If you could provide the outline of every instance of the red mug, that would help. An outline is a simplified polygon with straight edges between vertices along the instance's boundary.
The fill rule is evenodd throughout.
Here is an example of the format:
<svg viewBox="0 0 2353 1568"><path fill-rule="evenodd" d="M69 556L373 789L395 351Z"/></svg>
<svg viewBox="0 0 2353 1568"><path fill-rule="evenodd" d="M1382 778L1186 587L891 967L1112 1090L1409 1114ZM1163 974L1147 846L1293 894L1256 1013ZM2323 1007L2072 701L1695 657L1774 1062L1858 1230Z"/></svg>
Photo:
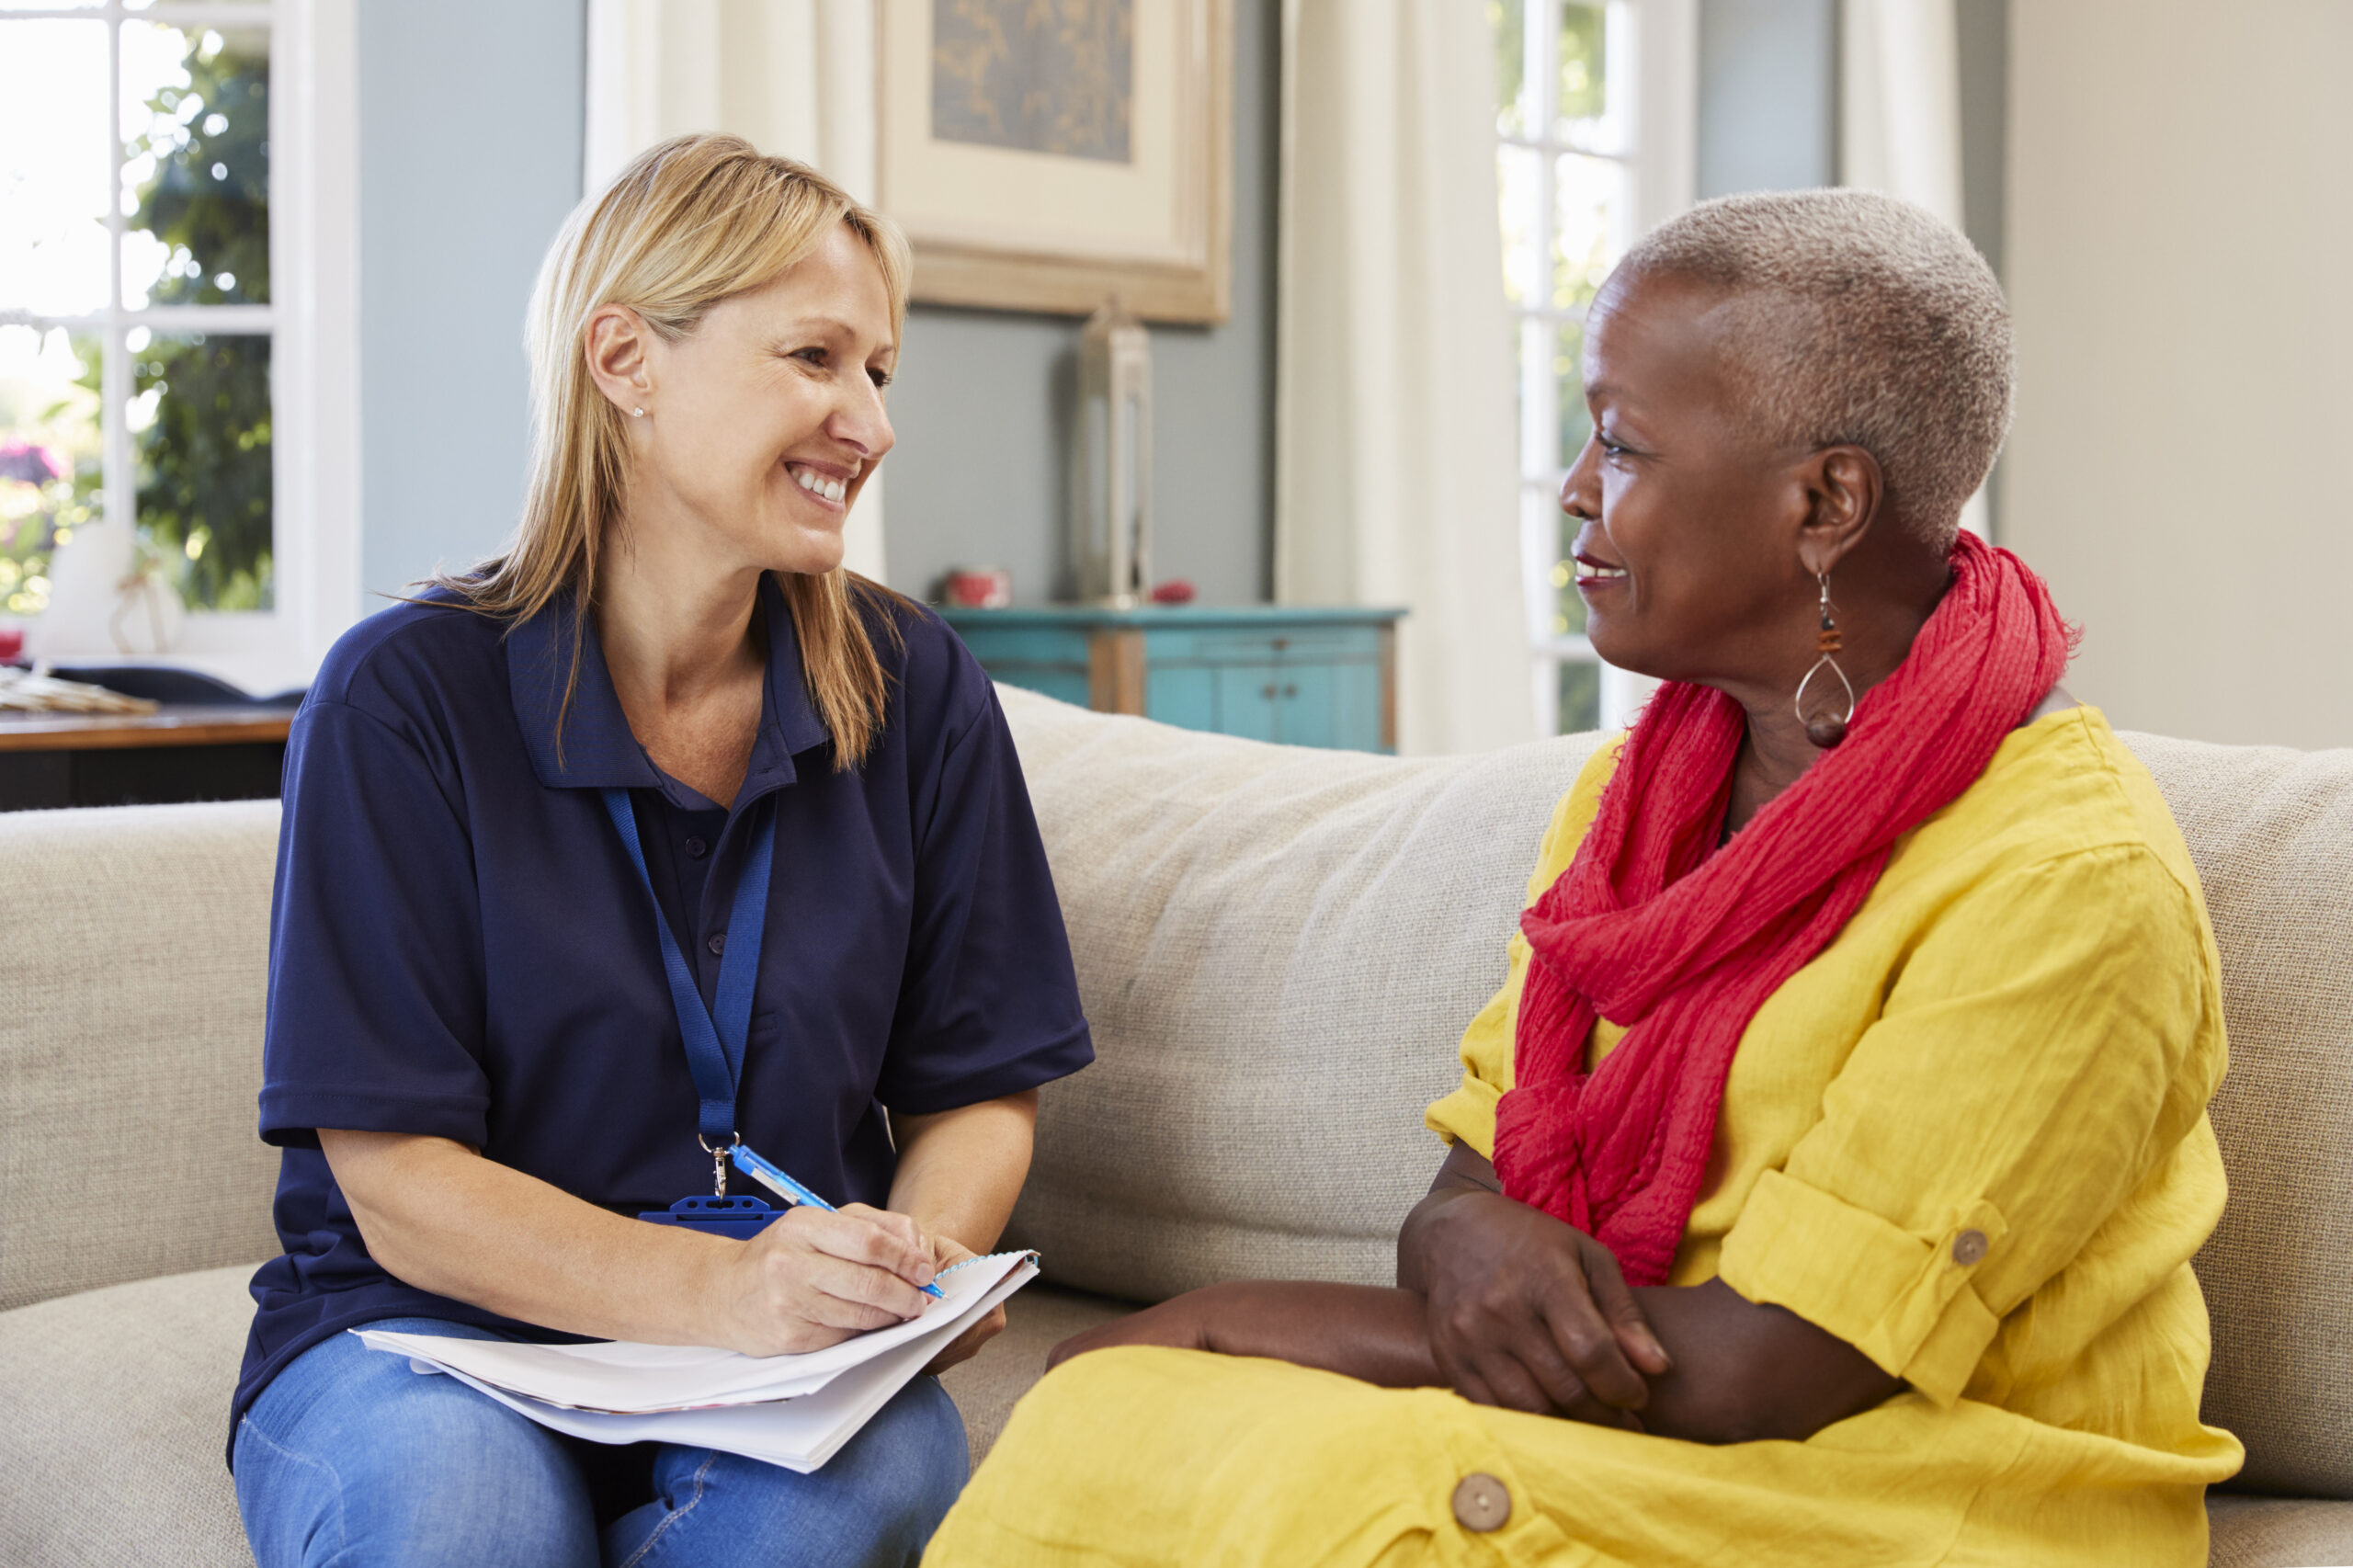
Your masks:
<svg viewBox="0 0 2353 1568"><path fill-rule="evenodd" d="M958 569L949 574L947 582L947 597L950 603L964 608L991 609L1006 608L1012 602L1012 579L1009 570L1000 567Z"/></svg>

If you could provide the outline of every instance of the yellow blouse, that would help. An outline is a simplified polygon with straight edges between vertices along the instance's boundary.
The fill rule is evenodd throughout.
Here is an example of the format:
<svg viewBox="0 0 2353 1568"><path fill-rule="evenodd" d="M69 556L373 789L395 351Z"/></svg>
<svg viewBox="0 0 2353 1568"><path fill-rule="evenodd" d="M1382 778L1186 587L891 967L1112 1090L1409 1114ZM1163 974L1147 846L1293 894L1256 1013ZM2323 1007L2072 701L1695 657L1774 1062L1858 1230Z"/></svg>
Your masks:
<svg viewBox="0 0 2353 1568"><path fill-rule="evenodd" d="M2014 732L1971 790L1899 843L1874 891L1838 937L1765 1003L1745 1034L1729 1077L1710 1169L1671 1274L1679 1286L1720 1277L1749 1300L1781 1304L1849 1342L1908 1386L1881 1405L1800 1442L1703 1446L1473 1406L1443 1391L1386 1391L1279 1364L1135 1348L1079 1358L1026 1399L926 1562L1794 1564L2010 1563L2200 1567L2207 1555L2202 1489L2238 1468L2240 1446L2197 1418L2210 1339L2190 1261L2223 1207L2224 1175L2205 1108L2226 1066L2218 962L2193 866L2154 784L2093 709L2071 709ZM1495 1102L1511 1085L1517 1004L1529 950L1515 935L1506 984L1465 1032L1461 1086L1428 1108L1429 1127L1492 1154ZM1531 902L1573 859L1617 756L1598 753L1555 813L1528 889ZM1472 1531L1455 1516L1452 1488L1473 1470L1498 1478L1514 1505L1501 1529ZM1605 1020L1588 1049L1597 1061L1623 1034Z"/></svg>

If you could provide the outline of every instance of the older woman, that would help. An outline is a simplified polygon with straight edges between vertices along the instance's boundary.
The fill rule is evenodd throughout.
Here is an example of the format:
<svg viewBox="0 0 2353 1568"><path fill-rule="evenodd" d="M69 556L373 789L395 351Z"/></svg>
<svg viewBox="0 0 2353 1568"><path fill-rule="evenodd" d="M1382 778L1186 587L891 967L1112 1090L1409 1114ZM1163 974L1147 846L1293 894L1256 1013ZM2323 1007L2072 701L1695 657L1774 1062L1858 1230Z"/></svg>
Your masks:
<svg viewBox="0 0 2353 1568"><path fill-rule="evenodd" d="M1090 1059L1059 912L1009 738L987 678L938 619L841 570L843 524L893 438L884 406L905 300L906 252L892 230L810 170L722 136L657 145L576 211L547 258L532 309L536 463L522 525L506 555L360 624L331 653L290 738L273 927L261 1133L285 1149L275 1213L285 1253L260 1270L232 1440L239 1506L261 1565L912 1564L966 1475L963 1426L935 1379L917 1378L814 1474L676 1443L610 1449L559 1437L448 1377L423 1377L343 1331L367 1325L472 1336L588 1335L772 1353L813 1349L919 1312L936 1270L995 1241L1027 1171L1036 1089ZM725 1153L740 1139L834 1203L710 1233L673 1208L729 1190Z"/></svg>
<svg viewBox="0 0 2353 1568"><path fill-rule="evenodd" d="M2006 311L1992 275L1961 239L1917 210L1867 194L1819 192L1710 203L1644 239L1595 300L1584 366L1595 431L1563 489L1597 649L1668 684L1570 788L1541 846L1504 987L1462 1040L1463 1084L1427 1113L1452 1150L1400 1235L1398 1289L1253 1282L1199 1290L1065 1344L936 1539L928 1563L2202 1564L2202 1487L2233 1473L2239 1447L2197 1418L2209 1342L2191 1258L2222 1210L2224 1177L2204 1109L2226 1060L2215 955L2192 866L2153 783L2100 718L2057 688L2071 635L2026 567L1957 529L2006 428L2012 371Z"/></svg>

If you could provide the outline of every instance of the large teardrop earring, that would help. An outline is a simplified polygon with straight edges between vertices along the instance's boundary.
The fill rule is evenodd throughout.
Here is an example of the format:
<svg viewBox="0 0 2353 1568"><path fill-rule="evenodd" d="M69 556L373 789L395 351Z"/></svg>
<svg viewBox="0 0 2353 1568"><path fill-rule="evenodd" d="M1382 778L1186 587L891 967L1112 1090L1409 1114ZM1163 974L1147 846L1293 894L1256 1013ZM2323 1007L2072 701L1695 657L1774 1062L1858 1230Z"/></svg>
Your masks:
<svg viewBox="0 0 2353 1568"><path fill-rule="evenodd" d="M1821 592L1817 640L1818 659L1800 684L1792 707L1811 744L1823 750L1836 747L1846 738L1856 703L1854 688L1834 655L1842 649L1842 639L1834 618L1826 574L1817 574ZM1843 715L1826 711L1810 720L1804 710L1804 697L1809 685L1826 666L1846 692L1846 708Z"/></svg>

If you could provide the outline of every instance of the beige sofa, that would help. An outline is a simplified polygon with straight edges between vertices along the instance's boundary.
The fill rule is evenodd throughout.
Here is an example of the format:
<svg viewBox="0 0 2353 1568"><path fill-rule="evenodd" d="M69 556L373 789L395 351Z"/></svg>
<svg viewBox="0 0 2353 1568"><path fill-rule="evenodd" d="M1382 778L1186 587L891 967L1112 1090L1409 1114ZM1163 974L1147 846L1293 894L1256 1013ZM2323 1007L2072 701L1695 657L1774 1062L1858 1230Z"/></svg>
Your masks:
<svg viewBox="0 0 2353 1568"><path fill-rule="evenodd" d="M1102 716L1006 691L1074 943L1100 1061L1045 1097L1036 1168L1012 1234L1044 1253L1047 1280L1014 1301L1010 1334L949 1380L981 1453L1055 1339L1124 1308L1221 1278L1262 1275L1387 1281L1394 1230L1440 1157L1419 1110L1455 1078L1454 1039L1499 976L1504 944L1546 814L1596 740L1576 736L1476 758L1412 760L1273 747ZM0 884L13 929L0 972L0 1563L248 1563L221 1455L254 1264L274 1248L267 1213L276 1160L253 1136L276 806L247 803L0 815ZM2204 877L2225 965L2234 1067L2214 1110L2234 1185L2224 1224L2200 1261L2215 1329L2207 1417L2240 1433L2250 1453L2238 1490L2211 1498L2215 1565L2353 1564L2353 754L2225 748L2131 735L2176 809Z"/></svg>

